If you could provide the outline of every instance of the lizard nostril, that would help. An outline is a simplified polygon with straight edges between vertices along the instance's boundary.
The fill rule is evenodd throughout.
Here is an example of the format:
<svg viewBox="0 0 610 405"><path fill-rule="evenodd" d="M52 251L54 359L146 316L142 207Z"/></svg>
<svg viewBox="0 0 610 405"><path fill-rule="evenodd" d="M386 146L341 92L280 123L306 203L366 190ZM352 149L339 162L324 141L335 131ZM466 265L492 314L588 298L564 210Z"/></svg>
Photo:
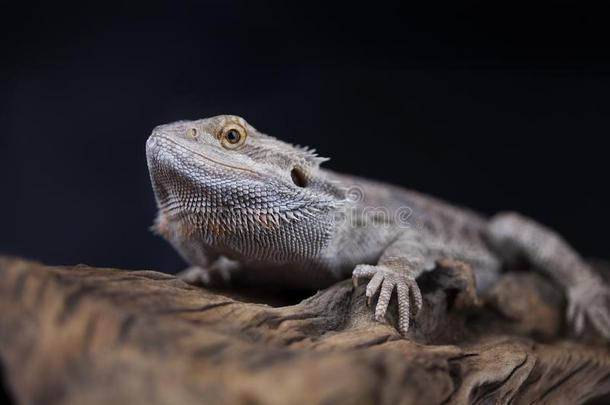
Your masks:
<svg viewBox="0 0 610 405"><path fill-rule="evenodd" d="M294 184L299 187L306 187L306 178L303 172L297 168L293 168L291 171L291 177Z"/></svg>

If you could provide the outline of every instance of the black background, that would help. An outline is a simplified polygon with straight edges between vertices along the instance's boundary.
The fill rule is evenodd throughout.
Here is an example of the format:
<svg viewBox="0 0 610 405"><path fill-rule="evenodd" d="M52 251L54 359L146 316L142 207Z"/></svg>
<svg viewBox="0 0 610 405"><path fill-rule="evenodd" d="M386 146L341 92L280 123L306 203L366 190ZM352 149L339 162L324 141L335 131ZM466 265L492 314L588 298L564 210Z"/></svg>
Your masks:
<svg viewBox="0 0 610 405"><path fill-rule="evenodd" d="M606 137L609 133L610 57L607 14L589 2L407 2L334 5L308 2L248 2L136 3L130 1L93 5L21 4L18 9L3 8L0 119L0 252L27 256L53 264L89 263L93 265L174 271L184 266L166 242L147 231L156 213L144 156L144 143L153 126L180 119L193 119L224 113L240 114L262 131L294 143L307 144L332 158L327 167L405 185L487 213L508 209L518 210L558 229L586 256L609 257L607 233L610 226Z"/></svg>

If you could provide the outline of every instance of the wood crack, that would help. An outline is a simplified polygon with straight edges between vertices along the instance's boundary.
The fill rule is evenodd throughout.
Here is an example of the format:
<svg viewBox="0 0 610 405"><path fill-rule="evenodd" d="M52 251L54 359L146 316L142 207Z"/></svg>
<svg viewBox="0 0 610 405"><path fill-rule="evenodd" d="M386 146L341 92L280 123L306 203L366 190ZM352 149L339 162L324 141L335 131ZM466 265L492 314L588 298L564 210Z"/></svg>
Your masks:
<svg viewBox="0 0 610 405"><path fill-rule="evenodd" d="M47 402L92 404L125 403L140 405L220 403L318 403L323 404L378 403L457 404L465 402L527 404L537 401L548 402L556 398L574 401L604 397L610 390L610 353L589 334L586 341L570 341L561 336L563 301L543 278L508 274L495 294L509 294L493 301L507 306L526 301L538 304L508 321L485 305L447 311L443 285L475 290L457 270L458 282L451 279L453 272L439 278L441 285L430 284L424 293L425 309L411 328L409 342L386 325L375 322L359 290L348 289L348 282L340 282L296 305L275 308L231 299L208 290L199 290L166 275L99 269L86 266L54 267L16 259L1 258L0 292L0 356L3 360L9 389L25 403ZM504 308L513 315L521 306ZM536 344L537 337L542 335L544 343Z"/></svg>

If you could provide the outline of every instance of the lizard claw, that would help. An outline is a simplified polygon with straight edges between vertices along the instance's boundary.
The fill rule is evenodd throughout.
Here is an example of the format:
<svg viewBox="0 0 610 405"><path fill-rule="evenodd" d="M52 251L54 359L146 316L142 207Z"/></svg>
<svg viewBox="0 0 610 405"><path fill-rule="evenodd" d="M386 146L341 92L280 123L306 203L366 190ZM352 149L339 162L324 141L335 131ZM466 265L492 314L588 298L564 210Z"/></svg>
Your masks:
<svg viewBox="0 0 610 405"><path fill-rule="evenodd" d="M230 285L238 268L237 263L225 258L218 258L212 265L208 267L192 266L177 274L177 277L189 284L210 288L227 286Z"/></svg>
<svg viewBox="0 0 610 405"><path fill-rule="evenodd" d="M577 334L581 334L584 329L586 320L588 320L595 329L598 332L607 339L610 339L610 288L601 281L596 279L576 285L568 290L568 306L567 315L568 321L572 324L574 329Z"/></svg>
<svg viewBox="0 0 610 405"><path fill-rule="evenodd" d="M211 284L211 272L207 269L202 268L197 266L191 266L177 274L177 277L189 284L193 285L197 285L208 286Z"/></svg>
<svg viewBox="0 0 610 405"><path fill-rule="evenodd" d="M408 331L410 318L416 316L422 308L422 298L421 293L415 279L401 271L392 269L384 266L358 265L353 272L353 279L364 278L371 278L366 289L367 305L371 304L374 295L379 291L379 296L375 310L375 318L379 323L384 321L388 306L393 292L396 290L398 306L398 329L401 334L405 335Z"/></svg>

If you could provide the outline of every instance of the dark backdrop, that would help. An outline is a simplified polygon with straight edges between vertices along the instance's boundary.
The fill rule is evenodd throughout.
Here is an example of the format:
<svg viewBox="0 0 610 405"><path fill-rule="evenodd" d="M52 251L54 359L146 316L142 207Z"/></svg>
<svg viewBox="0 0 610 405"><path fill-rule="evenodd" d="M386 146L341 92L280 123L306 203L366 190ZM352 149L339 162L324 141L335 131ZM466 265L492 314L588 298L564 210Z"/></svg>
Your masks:
<svg viewBox="0 0 610 405"><path fill-rule="evenodd" d="M147 230L156 213L145 162L144 143L153 126L165 122L229 113L241 115L258 128L287 141L311 145L332 159L328 167L405 185L490 214L498 210L516 209L560 230L583 254L609 258L607 233L610 226L606 137L609 133L610 55L606 14L588 2L404 2L341 6L308 2L202 2L161 4L124 2L93 5L21 4L17 10L3 7L0 97L0 252L22 255L54 264L86 263L95 265L175 271L184 266L168 245Z"/></svg>

